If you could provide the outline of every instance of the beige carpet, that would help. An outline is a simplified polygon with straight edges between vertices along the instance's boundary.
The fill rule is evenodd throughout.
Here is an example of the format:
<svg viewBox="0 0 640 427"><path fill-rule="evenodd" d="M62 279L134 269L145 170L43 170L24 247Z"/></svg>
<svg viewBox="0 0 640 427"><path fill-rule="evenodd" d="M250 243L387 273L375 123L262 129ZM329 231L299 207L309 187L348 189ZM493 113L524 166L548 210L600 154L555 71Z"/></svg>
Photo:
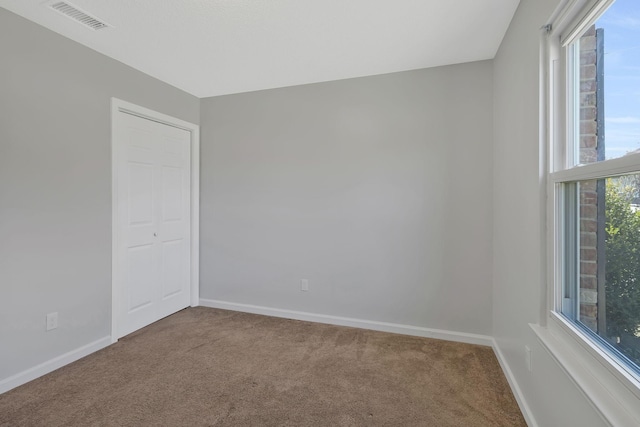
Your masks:
<svg viewBox="0 0 640 427"><path fill-rule="evenodd" d="M5 426L490 426L522 426L526 425L491 348L471 345L205 308L193 308L184 310L124 338L114 345L0 396L0 425Z"/></svg>

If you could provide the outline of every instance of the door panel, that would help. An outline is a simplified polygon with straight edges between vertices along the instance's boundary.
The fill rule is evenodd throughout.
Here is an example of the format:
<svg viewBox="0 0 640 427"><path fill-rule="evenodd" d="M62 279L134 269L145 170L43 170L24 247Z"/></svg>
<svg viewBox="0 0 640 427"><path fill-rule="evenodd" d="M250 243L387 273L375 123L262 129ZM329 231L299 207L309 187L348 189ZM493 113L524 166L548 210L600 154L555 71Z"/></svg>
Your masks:
<svg viewBox="0 0 640 427"><path fill-rule="evenodd" d="M128 248L128 267L126 285L128 293L127 297L128 312L132 312L144 307L152 303L153 273L154 268L153 255L153 245L143 245L135 247Z"/></svg>
<svg viewBox="0 0 640 427"><path fill-rule="evenodd" d="M162 298L164 299L175 296L182 290L180 286L185 274L184 267L184 253L185 251L183 238L178 240L162 242L162 256L163 260L162 271L162 281L163 289Z"/></svg>
<svg viewBox="0 0 640 427"><path fill-rule="evenodd" d="M123 277L117 278L120 285L118 291L123 302L118 310L117 337L123 336L188 306L190 301L190 202L190 161L191 135L188 131L118 111L118 133L119 143L117 192L118 204L119 261Z"/></svg>
<svg viewBox="0 0 640 427"><path fill-rule="evenodd" d="M152 225L153 219L153 165L149 164L135 163L131 162L128 166L129 171L127 180L128 184L129 226L144 225Z"/></svg>
<svg viewBox="0 0 640 427"><path fill-rule="evenodd" d="M179 221L183 219L182 205L183 197L183 174L181 168L169 166L164 166L162 170L162 184L164 191L165 197L163 197L163 219L165 222L174 221Z"/></svg>

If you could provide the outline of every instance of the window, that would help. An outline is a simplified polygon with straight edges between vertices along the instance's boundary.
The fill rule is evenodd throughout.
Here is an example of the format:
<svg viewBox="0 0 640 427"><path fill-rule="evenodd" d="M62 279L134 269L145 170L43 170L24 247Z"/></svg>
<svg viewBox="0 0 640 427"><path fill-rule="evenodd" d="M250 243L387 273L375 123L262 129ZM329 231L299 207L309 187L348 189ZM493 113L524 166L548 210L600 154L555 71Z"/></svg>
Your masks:
<svg viewBox="0 0 640 427"><path fill-rule="evenodd" d="M640 380L640 3L636 0L588 1L563 32L554 33L558 60L551 63L556 115L550 119L553 129L549 181L553 197L554 269L554 311L575 328L583 339L606 355L607 361L636 381Z"/></svg>

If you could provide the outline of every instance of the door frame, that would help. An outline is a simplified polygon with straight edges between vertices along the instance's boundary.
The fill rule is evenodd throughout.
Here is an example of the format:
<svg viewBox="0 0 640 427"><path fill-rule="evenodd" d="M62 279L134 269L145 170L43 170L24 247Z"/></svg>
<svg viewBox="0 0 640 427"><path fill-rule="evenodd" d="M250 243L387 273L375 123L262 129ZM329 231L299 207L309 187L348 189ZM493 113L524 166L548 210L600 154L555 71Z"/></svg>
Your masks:
<svg viewBox="0 0 640 427"><path fill-rule="evenodd" d="M118 141L115 136L119 125L118 114L124 113L188 131L191 136L191 177L190 190L191 202L190 206L191 212L190 219L191 223L190 270L190 306L199 306L199 184L200 147L199 126L195 124L112 97L111 102L111 156L112 190L112 301L111 343L117 342L118 321L117 314L122 301L120 293L121 285L118 280L122 267L119 262L118 250L120 243L118 219L118 160L123 141Z"/></svg>

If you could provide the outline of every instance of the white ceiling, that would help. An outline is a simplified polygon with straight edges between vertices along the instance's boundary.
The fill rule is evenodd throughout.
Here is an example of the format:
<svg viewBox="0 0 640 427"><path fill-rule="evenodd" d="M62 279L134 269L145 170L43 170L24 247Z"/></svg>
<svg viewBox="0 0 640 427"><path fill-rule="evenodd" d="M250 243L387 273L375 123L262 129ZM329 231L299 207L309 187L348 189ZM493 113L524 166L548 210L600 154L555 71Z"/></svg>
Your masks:
<svg viewBox="0 0 640 427"><path fill-rule="evenodd" d="M520 0L68 0L71 4L114 27L93 31L48 8L44 0L0 0L0 6L119 61L199 97L205 97L424 68L493 58Z"/></svg>

